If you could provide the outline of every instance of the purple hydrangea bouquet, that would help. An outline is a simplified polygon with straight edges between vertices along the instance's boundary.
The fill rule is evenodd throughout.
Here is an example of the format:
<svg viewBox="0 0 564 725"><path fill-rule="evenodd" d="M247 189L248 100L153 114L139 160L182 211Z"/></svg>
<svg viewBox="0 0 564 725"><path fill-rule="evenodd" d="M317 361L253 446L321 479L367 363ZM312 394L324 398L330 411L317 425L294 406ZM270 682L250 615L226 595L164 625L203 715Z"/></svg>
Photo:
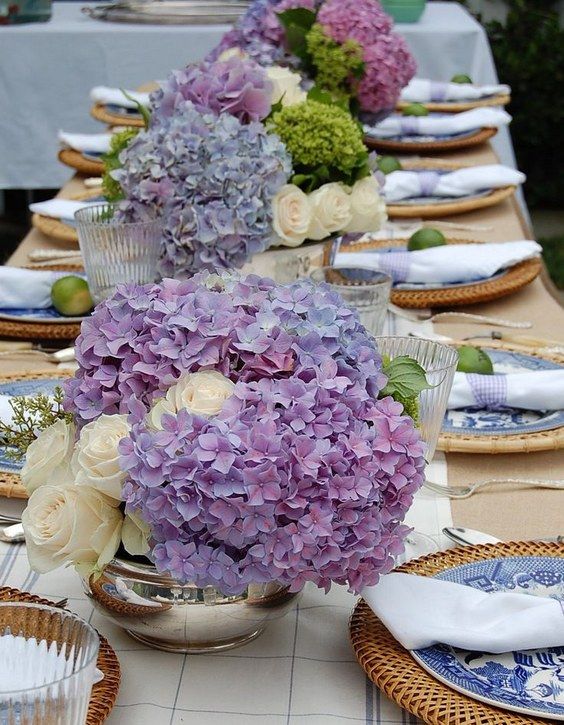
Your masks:
<svg viewBox="0 0 564 725"><path fill-rule="evenodd" d="M424 448L416 423L390 394L392 378L383 368L378 350L356 315L330 288L304 279L283 287L268 279L203 273L185 281L166 279L159 285L123 286L84 321L76 346L79 369L66 386L66 416L44 430L29 447L21 476L31 496L23 518L30 564L40 572L71 563L88 575L102 571L119 550L148 557L158 573L182 585L190 582L234 597L253 584L276 584L298 592L308 581L327 590L334 582L357 592L391 570L408 531L402 521L423 478Z"/></svg>
<svg viewBox="0 0 564 725"><path fill-rule="evenodd" d="M121 216L126 221L163 216L164 222L161 274L185 279L204 269L210 271L240 268L269 247L299 247L307 241L322 242L341 232L376 232L386 218L378 175L373 173L373 162L364 144L361 129L348 111L321 94L307 94L301 87L301 77L287 68L259 66L254 60L232 57L222 60L201 63L173 73L151 97L151 117L148 128L136 135L119 155L119 166L108 172L121 191Z"/></svg>
<svg viewBox="0 0 564 725"><path fill-rule="evenodd" d="M330 93L336 99L350 103L352 109L370 116L394 109L402 89L415 74L416 64L403 38L392 31L393 20L384 12L378 0L255 0L233 29L225 35L216 49L211 53L210 58L223 58L237 51L265 65L280 64L296 68L317 87Z"/></svg>

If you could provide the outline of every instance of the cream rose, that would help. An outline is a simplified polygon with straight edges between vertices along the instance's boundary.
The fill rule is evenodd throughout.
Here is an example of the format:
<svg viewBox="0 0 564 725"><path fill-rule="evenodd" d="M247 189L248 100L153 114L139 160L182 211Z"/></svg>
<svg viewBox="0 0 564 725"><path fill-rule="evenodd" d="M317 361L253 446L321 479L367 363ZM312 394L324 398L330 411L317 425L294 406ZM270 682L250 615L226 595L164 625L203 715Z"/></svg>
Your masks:
<svg viewBox="0 0 564 725"><path fill-rule="evenodd" d="M380 193L380 187L375 177L371 175L356 182L352 188L350 197L351 203L352 217L350 223L342 230L350 233L365 232L374 232L380 230L387 218L385 203Z"/></svg>
<svg viewBox="0 0 564 725"><path fill-rule="evenodd" d="M285 184L273 199L273 227L278 237L277 243L284 246L295 247L300 246L308 236L308 231L311 225L313 216L309 197L298 187L292 184Z"/></svg>
<svg viewBox="0 0 564 725"><path fill-rule="evenodd" d="M301 79L300 75L286 68L278 66L272 66L266 69L267 76L271 81L273 85L273 90L271 98L272 105L281 102L282 106L292 106L304 102L307 97L307 93L300 88Z"/></svg>
<svg viewBox="0 0 564 725"><path fill-rule="evenodd" d="M204 416L213 416L219 413L225 401L232 395L235 384L222 374L216 371L200 371L182 376L175 385L168 390L165 397L158 400L149 414L149 422L153 427L158 429L162 428L161 420L164 413L175 414L183 408L192 413Z"/></svg>
<svg viewBox="0 0 564 725"><path fill-rule="evenodd" d="M74 444L75 432L74 424L70 424L61 419L41 432L37 438L29 445L26 453L25 462L20 475L29 495L43 484L58 484L69 483L73 480L70 471L70 463Z"/></svg>
<svg viewBox="0 0 564 725"><path fill-rule="evenodd" d="M229 48L225 50L219 55L217 60L222 62L228 60L232 58L238 58L242 60L247 59L248 55L242 50L238 47L234 46L236 47Z"/></svg>
<svg viewBox="0 0 564 725"><path fill-rule="evenodd" d="M30 567L43 574L65 564L71 563L91 571L104 566L112 559L120 543L123 516L115 501L91 488L67 484L60 486L42 485L33 492L22 515L22 522L26 538L26 546Z"/></svg>
<svg viewBox="0 0 564 725"><path fill-rule="evenodd" d="M307 235L309 239L320 240L335 232L344 230L351 221L352 216L350 195L342 184L335 182L323 185L309 195L313 211L313 220Z"/></svg>
<svg viewBox="0 0 564 725"><path fill-rule="evenodd" d="M117 500L121 500L121 488L127 474L120 469L118 446L119 442L129 434L130 428L124 415L103 415L85 426L82 430L72 458L71 466L76 484L80 486L89 486Z"/></svg>
<svg viewBox="0 0 564 725"><path fill-rule="evenodd" d="M121 535L123 545L129 554L134 555L144 555L149 551L150 547L148 541L150 537L150 526L135 514L126 514L123 524Z"/></svg>

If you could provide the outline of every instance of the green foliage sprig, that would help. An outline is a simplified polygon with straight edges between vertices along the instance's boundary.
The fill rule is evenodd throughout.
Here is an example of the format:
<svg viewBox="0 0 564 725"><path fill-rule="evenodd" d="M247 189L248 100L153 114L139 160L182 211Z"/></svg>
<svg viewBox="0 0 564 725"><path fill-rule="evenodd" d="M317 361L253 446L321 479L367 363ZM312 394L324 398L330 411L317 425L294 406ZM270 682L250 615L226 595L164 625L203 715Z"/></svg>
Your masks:
<svg viewBox="0 0 564 725"><path fill-rule="evenodd" d="M102 177L102 187L104 195L107 201L111 203L117 202L124 198L124 194L120 185L116 180L112 178L111 172L122 167L119 157L122 151L127 148L132 139L137 136L139 129L131 128L122 131L113 135L110 142L110 150L101 156L104 164L104 169Z"/></svg>
<svg viewBox="0 0 564 725"><path fill-rule="evenodd" d="M425 370L417 361L408 356L399 356L392 359L384 356L382 372L389 378L387 384L380 392L379 398L390 396L404 406L404 413L412 418L417 425L419 421L419 415L418 396L422 391L433 387L427 382Z"/></svg>
<svg viewBox="0 0 564 725"><path fill-rule="evenodd" d="M6 456L13 460L18 461L24 457L28 447L37 437L38 433L52 425L61 419L69 423L73 422L73 416L63 409L64 392L61 387L57 386L52 397L41 393L34 396L15 396L9 401L13 412L12 422L7 424L0 421L0 437L2 444L6 449Z"/></svg>

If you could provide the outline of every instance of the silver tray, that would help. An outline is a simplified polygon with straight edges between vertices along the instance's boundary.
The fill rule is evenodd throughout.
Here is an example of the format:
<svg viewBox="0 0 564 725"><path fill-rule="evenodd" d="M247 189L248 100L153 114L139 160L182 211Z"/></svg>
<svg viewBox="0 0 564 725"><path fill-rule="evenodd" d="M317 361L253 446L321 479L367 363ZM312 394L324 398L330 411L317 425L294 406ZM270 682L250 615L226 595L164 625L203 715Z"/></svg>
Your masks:
<svg viewBox="0 0 564 725"><path fill-rule="evenodd" d="M232 25L247 10L249 3L242 0L228 0L224 2L200 0L154 0L147 2L129 2L101 5L93 7L83 7L82 12L95 19L115 22L178 25L216 25L223 24Z"/></svg>

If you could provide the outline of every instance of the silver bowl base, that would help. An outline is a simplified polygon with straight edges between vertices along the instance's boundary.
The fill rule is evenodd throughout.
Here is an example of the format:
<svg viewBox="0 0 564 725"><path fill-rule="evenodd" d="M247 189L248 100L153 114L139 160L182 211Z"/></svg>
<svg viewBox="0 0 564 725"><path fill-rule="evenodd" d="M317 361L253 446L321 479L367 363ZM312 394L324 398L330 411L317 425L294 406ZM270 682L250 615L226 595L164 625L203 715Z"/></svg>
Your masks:
<svg viewBox="0 0 564 725"><path fill-rule="evenodd" d="M252 633L230 639L208 644L201 642L196 642L192 645L185 642L176 644L156 638L148 637L139 634L127 629L125 630L128 635L137 641L152 648L168 652L183 654L204 654L224 651L236 648L244 645L255 639L264 632L265 627L261 627Z"/></svg>

